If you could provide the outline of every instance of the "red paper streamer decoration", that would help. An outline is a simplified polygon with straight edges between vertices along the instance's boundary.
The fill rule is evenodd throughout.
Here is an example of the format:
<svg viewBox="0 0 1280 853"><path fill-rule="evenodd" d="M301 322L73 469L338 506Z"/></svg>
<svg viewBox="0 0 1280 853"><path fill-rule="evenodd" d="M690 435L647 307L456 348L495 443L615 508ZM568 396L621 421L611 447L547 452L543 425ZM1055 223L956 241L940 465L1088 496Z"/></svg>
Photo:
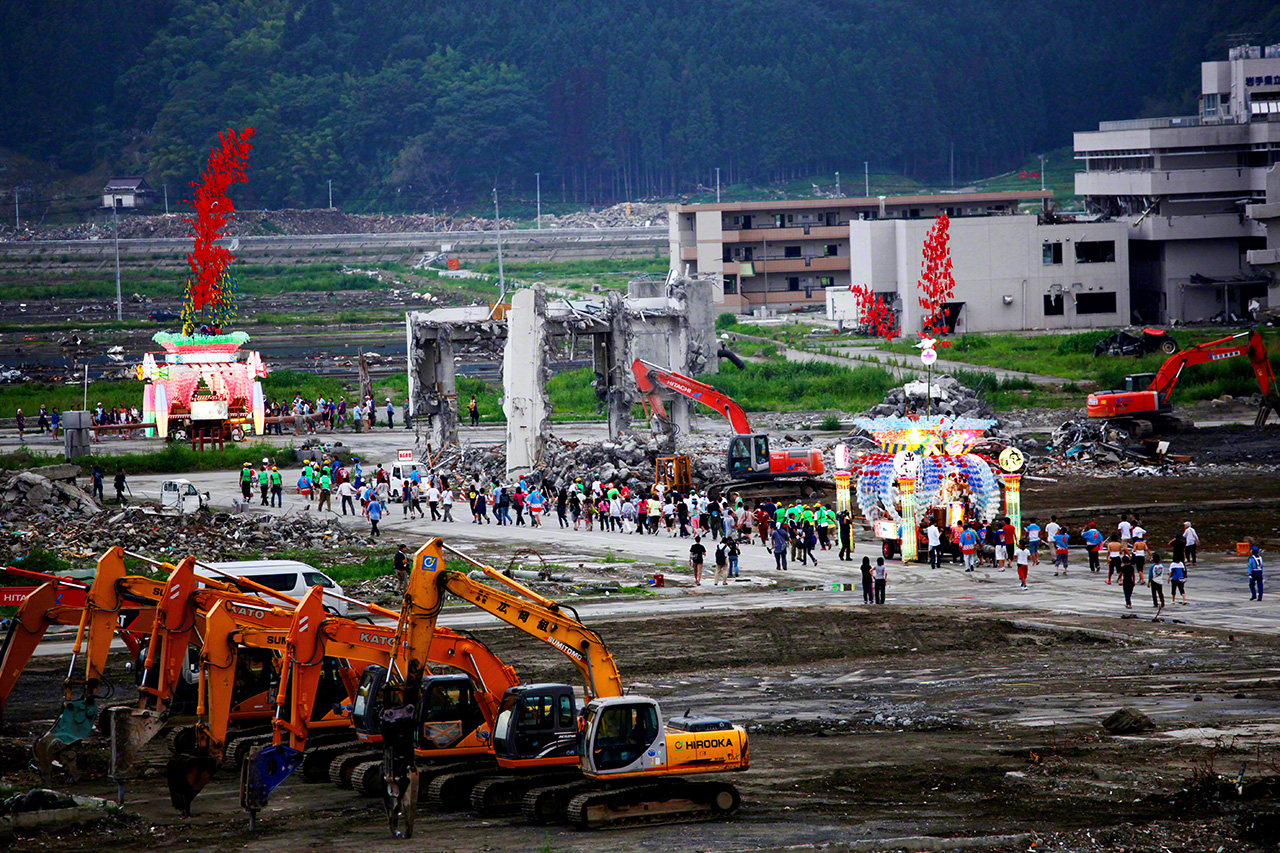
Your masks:
<svg viewBox="0 0 1280 853"><path fill-rule="evenodd" d="M923 310L925 319L920 337L936 339L946 333L945 312L944 306L954 295L955 282L952 273L952 264L949 247L949 219L945 213L940 215L926 237L923 247L922 271L918 286L918 303ZM940 341L935 344L940 347L950 346L950 342Z"/></svg>
<svg viewBox="0 0 1280 853"><path fill-rule="evenodd" d="M874 334L889 340L893 339L897 333L896 324L892 313L882 298L878 295L866 284L850 285L850 290L854 295L855 301L862 324Z"/></svg>
<svg viewBox="0 0 1280 853"><path fill-rule="evenodd" d="M235 257L229 250L215 243L226 235L226 228L236 209L226 193L230 184L246 182L246 158L251 146L249 140L254 134L253 127L240 131L230 129L219 134L219 147L212 149L200 182L190 184L195 190L195 199L190 203L195 215L183 219L190 227L194 245L187 258L192 274L188 281L187 307L197 312L207 305L216 305L220 300L225 281L224 273Z"/></svg>

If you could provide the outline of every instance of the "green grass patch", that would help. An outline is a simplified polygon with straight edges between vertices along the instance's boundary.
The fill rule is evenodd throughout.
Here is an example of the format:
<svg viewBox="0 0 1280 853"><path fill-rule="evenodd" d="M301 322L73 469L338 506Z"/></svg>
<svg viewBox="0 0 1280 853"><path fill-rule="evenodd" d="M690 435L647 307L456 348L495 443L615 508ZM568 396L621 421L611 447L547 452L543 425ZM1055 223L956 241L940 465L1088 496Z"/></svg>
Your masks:
<svg viewBox="0 0 1280 853"><path fill-rule="evenodd" d="M506 278L530 283L539 282L561 286L572 285L587 287L593 284L611 288L625 288L630 279L643 274L664 277L669 268L669 262L664 258L647 258L606 259L553 262L526 262L504 263L503 271ZM468 269L495 276L499 273L496 262L466 264Z"/></svg>
<svg viewBox="0 0 1280 853"><path fill-rule="evenodd" d="M766 364L748 364L746 370L740 370L731 364L723 364L718 375L698 377L726 393L747 411L786 411L824 409L856 411L881 401L886 391L897 383L889 373L877 367L861 366L852 369L833 364L816 362L808 363L779 362Z"/></svg>
<svg viewBox="0 0 1280 853"><path fill-rule="evenodd" d="M187 445L170 444L160 451L134 454L101 454L76 460L87 475L95 464L101 465L108 478L119 468L129 475L142 474L180 474L201 471L231 470L242 467L245 462L256 464L265 457L281 467L296 465L293 447L280 448L264 442L246 442L219 450L192 451Z"/></svg>

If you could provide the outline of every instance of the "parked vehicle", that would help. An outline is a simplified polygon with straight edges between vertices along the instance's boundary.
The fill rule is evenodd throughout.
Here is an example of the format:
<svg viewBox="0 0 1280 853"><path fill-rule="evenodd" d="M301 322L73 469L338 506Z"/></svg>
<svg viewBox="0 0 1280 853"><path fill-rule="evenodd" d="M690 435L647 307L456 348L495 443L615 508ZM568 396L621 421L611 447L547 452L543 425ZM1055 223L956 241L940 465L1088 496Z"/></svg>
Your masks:
<svg viewBox="0 0 1280 853"><path fill-rule="evenodd" d="M1165 330L1153 328L1143 328L1138 335L1125 331L1119 331L1095 344L1095 358L1104 354L1113 356L1126 355L1139 356L1159 351L1171 356L1179 351L1179 346L1174 338Z"/></svg>

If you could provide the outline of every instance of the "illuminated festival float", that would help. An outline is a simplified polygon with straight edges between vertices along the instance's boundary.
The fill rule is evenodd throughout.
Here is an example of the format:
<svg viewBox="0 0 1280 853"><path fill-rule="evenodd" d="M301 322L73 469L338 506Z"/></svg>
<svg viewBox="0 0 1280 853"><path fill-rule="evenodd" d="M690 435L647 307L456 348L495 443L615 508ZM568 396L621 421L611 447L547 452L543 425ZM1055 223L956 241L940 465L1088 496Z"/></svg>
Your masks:
<svg viewBox="0 0 1280 853"><path fill-rule="evenodd" d="M850 467L856 479L854 500L882 544L886 558L901 550L904 562L917 559L919 532L929 514L935 514L940 528L972 519L985 523L997 518L1010 517L1015 528L1020 530L1020 483L1024 460L1017 448L1005 447L997 460L976 450L995 421L942 416L861 418L854 423L871 436L879 451L856 453ZM1001 482L1004 486L1004 506L1001 512Z"/></svg>
<svg viewBox="0 0 1280 853"><path fill-rule="evenodd" d="M253 128L238 132L231 128L219 135L219 147L213 149L199 183L194 183L193 217L185 217L195 243L187 258L191 273L186 282L181 316L182 334L158 333L152 339L164 349L163 354L146 354L137 369L138 380L145 382L143 409L145 423L155 423L155 435L180 441L190 440L194 446L244 438L246 424L259 436L264 433L265 401L260 380L267 371L258 352L240 352L250 336L226 330L236 316L236 282L228 269L235 256L220 243L236 209L226 194L229 185L246 181L245 164Z"/></svg>

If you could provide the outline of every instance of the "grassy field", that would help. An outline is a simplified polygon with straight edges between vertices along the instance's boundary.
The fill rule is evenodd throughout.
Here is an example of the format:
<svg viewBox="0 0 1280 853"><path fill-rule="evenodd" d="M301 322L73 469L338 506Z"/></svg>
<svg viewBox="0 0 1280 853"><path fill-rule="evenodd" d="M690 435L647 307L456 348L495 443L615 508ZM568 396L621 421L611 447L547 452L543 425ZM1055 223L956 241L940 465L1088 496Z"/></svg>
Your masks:
<svg viewBox="0 0 1280 853"><path fill-rule="evenodd" d="M778 362L765 364L751 363L743 371L730 364L722 364L719 374L700 378L734 398L746 411L769 412L826 409L858 411L882 400L886 391L897 383L886 371L875 367L862 366L852 369L820 362L804 363Z"/></svg>
<svg viewBox="0 0 1280 853"><path fill-rule="evenodd" d="M1094 345L1112 332L1099 331L1068 334L1027 336L967 334L952 339L952 346L938 351L941 358L970 364L1005 367L1013 365L1023 371L1063 377L1081 383L1094 383L1098 389L1121 388L1127 374L1156 372L1168 357L1161 354L1151 354L1141 358L1093 356ZM1186 402L1211 399L1224 395L1247 396L1258 392L1257 383L1246 359L1238 358L1220 362L1194 366L1185 371L1177 386L1173 399ZM1176 331L1173 336L1183 348L1225 337L1234 333L1229 330L1198 329ZM1280 330L1261 330L1269 353L1280 353ZM910 343L882 344L882 350L913 355L918 352Z"/></svg>
<svg viewBox="0 0 1280 853"><path fill-rule="evenodd" d="M594 284L611 289L625 289L628 282L637 275L646 274L661 277L666 275L669 265L664 256L645 259L633 258L618 260L609 260L549 262L517 262L504 264L504 274L507 279L528 283L538 282L549 285L589 291ZM468 269L494 276L498 274L497 262L464 264Z"/></svg>

